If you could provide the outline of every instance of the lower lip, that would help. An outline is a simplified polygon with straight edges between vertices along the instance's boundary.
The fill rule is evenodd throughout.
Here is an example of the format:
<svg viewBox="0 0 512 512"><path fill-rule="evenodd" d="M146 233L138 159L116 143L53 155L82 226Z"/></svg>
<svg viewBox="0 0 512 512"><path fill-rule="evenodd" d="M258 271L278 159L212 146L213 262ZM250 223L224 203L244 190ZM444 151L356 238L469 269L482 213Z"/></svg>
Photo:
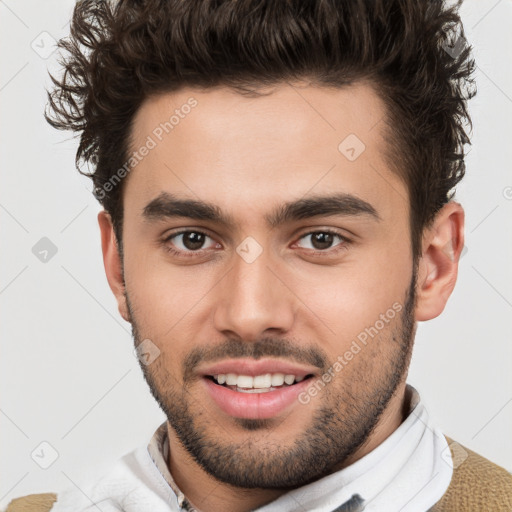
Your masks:
<svg viewBox="0 0 512 512"><path fill-rule="evenodd" d="M260 393L247 393L234 391L224 386L217 384L209 378L203 379L209 393L213 400L223 412L233 417L251 419L267 419L275 416L282 412L294 403L298 403L298 395L306 389L309 384L309 379L304 380L291 386L287 386L271 391Z"/></svg>

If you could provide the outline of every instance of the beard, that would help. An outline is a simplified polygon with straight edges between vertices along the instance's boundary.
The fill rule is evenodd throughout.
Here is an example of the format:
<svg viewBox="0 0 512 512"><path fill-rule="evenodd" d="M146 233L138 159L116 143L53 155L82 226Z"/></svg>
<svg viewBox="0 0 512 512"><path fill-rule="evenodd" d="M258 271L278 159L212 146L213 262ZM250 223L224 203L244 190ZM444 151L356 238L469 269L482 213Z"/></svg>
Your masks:
<svg viewBox="0 0 512 512"><path fill-rule="evenodd" d="M179 382L159 360L150 365L139 363L151 392L183 447L208 474L220 481L240 488L289 489L297 488L329 474L338 469L370 436L398 387L406 377L411 355L415 330L414 316L416 275L414 270L400 315L393 326L383 330L336 376L319 393L314 402L322 399L322 405L313 413L308 427L293 440L286 438L287 446L281 446L271 434L287 418L253 419L231 418L234 423L246 432L243 441L237 442L227 436L225 442L215 434L215 429L225 434L214 422L206 407L199 406L189 390L198 378L193 371L198 364L208 360L243 357L257 359L263 357L285 357L295 361L311 364L327 372L329 357L315 345L305 349L285 339L265 338L253 343L231 340L214 348L198 348L191 350L182 363L183 381ZM125 294L132 325L132 332L136 347L144 339L133 316L133 308Z"/></svg>

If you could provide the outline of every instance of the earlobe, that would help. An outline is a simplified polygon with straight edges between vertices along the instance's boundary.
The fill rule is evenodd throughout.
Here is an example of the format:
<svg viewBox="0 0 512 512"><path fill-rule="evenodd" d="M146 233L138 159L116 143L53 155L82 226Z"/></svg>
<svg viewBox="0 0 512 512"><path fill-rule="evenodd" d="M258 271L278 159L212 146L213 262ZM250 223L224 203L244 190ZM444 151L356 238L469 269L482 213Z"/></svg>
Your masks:
<svg viewBox="0 0 512 512"><path fill-rule="evenodd" d="M125 285L123 275L121 259L110 215L104 210L98 213L98 220L101 236L101 242L104 266L108 283L118 303L118 309L123 319L129 322L131 321L126 302L125 289Z"/></svg>
<svg viewBox="0 0 512 512"><path fill-rule="evenodd" d="M416 321L425 321L437 317L443 310L454 288L457 277L459 260L464 244L464 210L458 202L450 201L437 214L431 226L425 230L423 237L423 251L419 262L417 284L417 298L415 314Z"/></svg>

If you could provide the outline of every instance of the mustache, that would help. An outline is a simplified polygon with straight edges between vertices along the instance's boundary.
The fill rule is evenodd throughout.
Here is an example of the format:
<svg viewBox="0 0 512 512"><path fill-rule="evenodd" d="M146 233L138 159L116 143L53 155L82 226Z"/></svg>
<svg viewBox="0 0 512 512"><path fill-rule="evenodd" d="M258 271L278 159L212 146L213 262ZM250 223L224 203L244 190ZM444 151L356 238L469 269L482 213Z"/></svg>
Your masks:
<svg viewBox="0 0 512 512"><path fill-rule="evenodd" d="M306 347L301 347L289 340L266 337L254 342L247 342L233 339L229 339L219 345L212 347L198 347L192 350L186 357L183 362L183 373L185 382L190 381L195 376L195 370L200 364L214 362L225 359L249 358L257 360L266 357L277 357L284 358L297 363L313 365L323 371L327 366L327 355L317 347L310 346Z"/></svg>

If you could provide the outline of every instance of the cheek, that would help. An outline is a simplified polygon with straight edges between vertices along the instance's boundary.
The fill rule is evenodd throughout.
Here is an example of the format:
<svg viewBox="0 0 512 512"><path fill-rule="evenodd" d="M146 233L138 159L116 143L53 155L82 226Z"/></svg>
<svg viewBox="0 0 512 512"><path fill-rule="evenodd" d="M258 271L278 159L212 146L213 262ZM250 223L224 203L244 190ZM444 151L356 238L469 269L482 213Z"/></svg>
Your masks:
<svg viewBox="0 0 512 512"><path fill-rule="evenodd" d="M381 313L382 307L386 309L394 302L403 300L404 293L409 285L412 269L407 261L396 264L388 264L382 260L372 263L360 262L348 265L343 264L338 267L325 268L319 267L300 272L300 279L289 273L288 282L296 281L292 286L295 293L307 304L315 305L316 311L324 311L331 316L352 311L360 311L366 314L373 312Z"/></svg>
<svg viewBox="0 0 512 512"><path fill-rule="evenodd" d="M201 304L205 297L213 291L212 287L215 281L211 269L200 272L197 266L187 266L176 267L165 261L163 257L150 257L134 252L125 263L125 270L126 286L130 301L134 311L134 316L141 329L142 334L166 342L184 331L201 308Z"/></svg>
<svg viewBox="0 0 512 512"><path fill-rule="evenodd" d="M383 259L376 258L373 263L367 262L327 269L318 269L308 275L303 273L292 288L298 297L302 298L308 309L314 313L305 315L310 320L301 320L312 323L308 326L318 334L319 326L324 334L318 340L326 339L326 350L335 350L337 355L342 352L360 335L364 339L365 329L377 326L379 333L388 335L392 329L396 328L400 313L404 308L412 270L407 261L392 264ZM322 325L328 329L322 329Z"/></svg>

